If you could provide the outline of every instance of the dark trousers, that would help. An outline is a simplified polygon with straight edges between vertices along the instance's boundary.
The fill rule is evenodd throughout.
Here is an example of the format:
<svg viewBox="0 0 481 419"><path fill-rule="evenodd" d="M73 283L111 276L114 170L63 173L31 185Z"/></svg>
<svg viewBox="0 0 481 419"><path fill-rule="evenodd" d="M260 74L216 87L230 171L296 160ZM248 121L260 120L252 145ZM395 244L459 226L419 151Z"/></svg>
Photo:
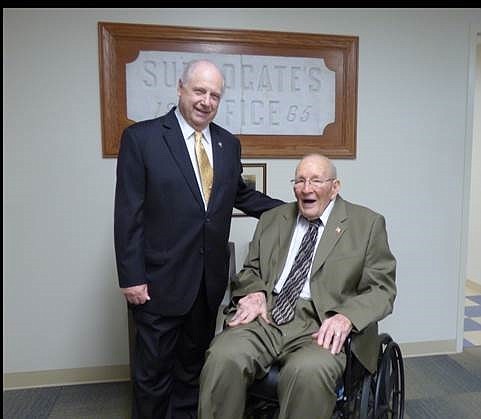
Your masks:
<svg viewBox="0 0 481 419"><path fill-rule="evenodd" d="M132 311L136 329L136 335L133 362L133 393L132 418L137 419L179 419L196 418L199 392L198 380L204 361L206 350L215 333L216 313L210 310L206 300L205 285L202 285L197 298L189 312L183 316L175 317L168 317L148 312L141 306L135 306Z"/></svg>

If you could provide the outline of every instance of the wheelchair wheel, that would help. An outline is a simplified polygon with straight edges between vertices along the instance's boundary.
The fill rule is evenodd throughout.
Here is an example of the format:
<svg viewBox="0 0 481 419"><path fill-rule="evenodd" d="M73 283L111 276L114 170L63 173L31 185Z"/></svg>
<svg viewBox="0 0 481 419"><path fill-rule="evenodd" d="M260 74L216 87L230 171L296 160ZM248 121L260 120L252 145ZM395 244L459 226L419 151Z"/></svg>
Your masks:
<svg viewBox="0 0 481 419"><path fill-rule="evenodd" d="M381 344L384 348L375 378L375 387L373 409L373 419L402 419L404 415L404 370L401 351L398 345L390 338Z"/></svg>
<svg viewBox="0 0 481 419"><path fill-rule="evenodd" d="M365 375L363 379L362 385L360 389L360 393L358 396L358 400L357 409L355 410L356 416L354 417L361 419L372 419L374 412L375 386L375 382L372 375Z"/></svg>
<svg viewBox="0 0 481 419"><path fill-rule="evenodd" d="M366 371L359 377L359 381L355 385L355 389L352 395L346 399L342 400L342 402L338 407L339 415L332 418L335 419L372 419L374 410L375 382L372 375L371 375Z"/></svg>

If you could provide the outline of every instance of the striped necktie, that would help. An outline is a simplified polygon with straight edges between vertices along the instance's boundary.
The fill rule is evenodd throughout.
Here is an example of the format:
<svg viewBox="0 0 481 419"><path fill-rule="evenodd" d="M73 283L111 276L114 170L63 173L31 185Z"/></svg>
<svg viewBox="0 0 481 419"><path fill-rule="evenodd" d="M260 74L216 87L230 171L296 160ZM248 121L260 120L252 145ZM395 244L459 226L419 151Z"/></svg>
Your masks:
<svg viewBox="0 0 481 419"><path fill-rule="evenodd" d="M310 268L317 239L318 229L322 222L320 219L309 221L309 227L303 238L299 249L287 278L275 302L272 312L272 317L276 324L280 325L291 321L294 317L296 303L307 278L308 273Z"/></svg>

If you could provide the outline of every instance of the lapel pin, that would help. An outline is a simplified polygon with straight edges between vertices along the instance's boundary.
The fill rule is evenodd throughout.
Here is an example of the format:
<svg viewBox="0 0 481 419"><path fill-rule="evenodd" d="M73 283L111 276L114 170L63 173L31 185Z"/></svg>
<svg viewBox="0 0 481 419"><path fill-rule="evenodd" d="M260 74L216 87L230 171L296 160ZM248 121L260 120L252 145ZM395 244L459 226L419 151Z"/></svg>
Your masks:
<svg viewBox="0 0 481 419"><path fill-rule="evenodd" d="M223 145L222 142L218 142L218 145L221 149Z"/></svg>
<svg viewBox="0 0 481 419"><path fill-rule="evenodd" d="M337 234L340 234L341 230L341 228L340 227L336 227L336 229L335 230Z"/></svg>

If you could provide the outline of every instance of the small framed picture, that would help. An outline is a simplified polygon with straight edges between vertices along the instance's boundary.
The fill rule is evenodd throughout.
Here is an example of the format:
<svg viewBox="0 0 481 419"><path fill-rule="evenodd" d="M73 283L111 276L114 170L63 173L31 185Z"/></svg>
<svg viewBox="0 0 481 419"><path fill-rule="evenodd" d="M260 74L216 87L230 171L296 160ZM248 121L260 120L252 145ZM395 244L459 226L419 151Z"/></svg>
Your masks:
<svg viewBox="0 0 481 419"><path fill-rule="evenodd" d="M243 171L242 176L245 183L252 188L266 194L266 163L242 163ZM234 208L232 215L236 217L241 216L246 216L246 214L238 209Z"/></svg>

